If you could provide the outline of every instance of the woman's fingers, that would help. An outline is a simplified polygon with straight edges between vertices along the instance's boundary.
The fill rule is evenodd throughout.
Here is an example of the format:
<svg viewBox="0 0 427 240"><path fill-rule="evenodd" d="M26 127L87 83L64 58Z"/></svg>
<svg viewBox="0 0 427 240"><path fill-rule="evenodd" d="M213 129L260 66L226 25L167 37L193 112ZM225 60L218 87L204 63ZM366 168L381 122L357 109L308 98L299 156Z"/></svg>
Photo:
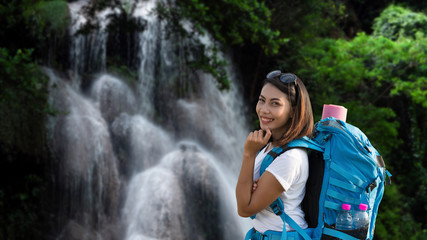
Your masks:
<svg viewBox="0 0 427 240"><path fill-rule="evenodd" d="M253 137L254 133L252 132L250 132L247 138L249 140L251 140Z"/></svg>
<svg viewBox="0 0 427 240"><path fill-rule="evenodd" d="M268 128L267 127L266 132L263 138L264 142L267 143L270 138L272 134L270 129Z"/></svg>
<svg viewBox="0 0 427 240"><path fill-rule="evenodd" d="M255 142L264 144L265 145L267 143L271 136L271 131L268 129L267 129L264 135L264 130L256 130L250 133L248 137L248 140Z"/></svg>
<svg viewBox="0 0 427 240"><path fill-rule="evenodd" d="M252 132L250 132L245 143L245 150L252 152L256 152L266 145L271 136L271 132L268 128L266 131L262 130L256 130Z"/></svg>
<svg viewBox="0 0 427 240"><path fill-rule="evenodd" d="M254 131L254 140L258 140L259 138L259 131Z"/></svg>
<svg viewBox="0 0 427 240"><path fill-rule="evenodd" d="M256 190L258 181L260 179L256 179L253 184L252 188L252 192L254 192Z"/></svg>

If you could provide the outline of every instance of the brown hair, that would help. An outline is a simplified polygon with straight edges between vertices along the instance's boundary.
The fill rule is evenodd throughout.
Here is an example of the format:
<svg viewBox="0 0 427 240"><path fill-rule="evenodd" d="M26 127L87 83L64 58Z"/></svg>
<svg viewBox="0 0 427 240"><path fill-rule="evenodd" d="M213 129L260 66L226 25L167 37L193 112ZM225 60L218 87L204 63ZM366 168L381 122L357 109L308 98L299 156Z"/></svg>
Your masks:
<svg viewBox="0 0 427 240"><path fill-rule="evenodd" d="M265 79L263 85L264 86L268 83L272 84L281 91L286 94L292 106L291 117L286 124L287 125L287 129L281 138L277 140L275 145L282 145L286 144L292 140L295 139L310 135L313 129L313 116L311 104L308 92L305 86L299 77L296 77L295 83L284 83L279 80L280 75L275 77Z"/></svg>

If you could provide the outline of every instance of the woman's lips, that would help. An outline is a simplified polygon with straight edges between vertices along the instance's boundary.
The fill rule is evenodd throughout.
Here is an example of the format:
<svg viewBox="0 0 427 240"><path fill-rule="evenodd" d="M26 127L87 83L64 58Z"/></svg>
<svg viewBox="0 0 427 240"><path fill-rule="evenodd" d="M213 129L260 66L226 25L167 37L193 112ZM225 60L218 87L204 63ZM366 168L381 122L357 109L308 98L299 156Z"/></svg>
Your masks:
<svg viewBox="0 0 427 240"><path fill-rule="evenodd" d="M273 119L271 118L261 117L260 119L263 124L267 124L273 121Z"/></svg>

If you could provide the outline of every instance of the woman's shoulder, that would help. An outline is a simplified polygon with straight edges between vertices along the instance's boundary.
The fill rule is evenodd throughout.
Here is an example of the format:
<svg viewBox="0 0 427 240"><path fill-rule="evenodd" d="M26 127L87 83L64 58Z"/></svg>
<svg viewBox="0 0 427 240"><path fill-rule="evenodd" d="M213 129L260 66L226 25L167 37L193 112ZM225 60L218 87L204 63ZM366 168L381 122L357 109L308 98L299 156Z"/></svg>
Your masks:
<svg viewBox="0 0 427 240"><path fill-rule="evenodd" d="M299 148L292 148L286 151L277 157L277 158L282 159L290 159L297 160L297 159L305 161L308 160L308 156L307 151L305 148L301 148L297 147Z"/></svg>
<svg viewBox="0 0 427 240"><path fill-rule="evenodd" d="M283 153L276 158L266 170L275 173L279 176L291 176L293 173L306 172L306 171L302 169L308 169L308 157L306 149L302 148L292 148Z"/></svg>

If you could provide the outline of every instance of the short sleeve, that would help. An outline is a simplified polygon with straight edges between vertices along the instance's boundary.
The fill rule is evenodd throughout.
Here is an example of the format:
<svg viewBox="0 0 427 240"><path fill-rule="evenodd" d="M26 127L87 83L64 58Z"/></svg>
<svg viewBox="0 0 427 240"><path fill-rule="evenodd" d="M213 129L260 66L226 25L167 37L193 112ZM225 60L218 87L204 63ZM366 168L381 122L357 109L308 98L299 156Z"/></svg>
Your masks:
<svg viewBox="0 0 427 240"><path fill-rule="evenodd" d="M279 156L271 163L269 167L267 167L266 171L270 172L278 181L286 191L295 183L306 179L301 179L301 173L306 172L304 168L308 168L308 158L306 150L298 148L294 148L287 151Z"/></svg>

